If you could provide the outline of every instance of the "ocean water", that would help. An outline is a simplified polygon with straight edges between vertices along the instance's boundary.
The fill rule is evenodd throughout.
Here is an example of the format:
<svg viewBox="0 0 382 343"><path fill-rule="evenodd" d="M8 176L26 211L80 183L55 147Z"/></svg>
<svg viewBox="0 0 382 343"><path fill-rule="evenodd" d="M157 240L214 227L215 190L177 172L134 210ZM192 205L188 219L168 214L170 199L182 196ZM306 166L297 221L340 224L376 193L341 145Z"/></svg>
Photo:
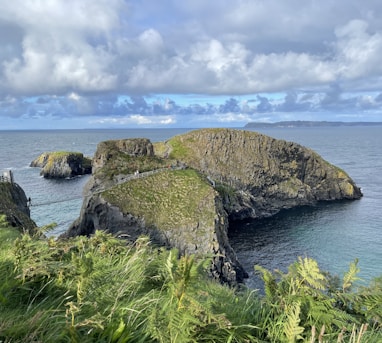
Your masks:
<svg viewBox="0 0 382 343"><path fill-rule="evenodd" d="M284 270L299 256L315 257L321 268L335 274L342 274L355 258L359 258L360 276L367 282L382 273L382 127L361 127L298 128L279 129L275 128L257 130L275 138L297 142L314 150L331 163L343 168L362 189L364 195L361 200L319 204L314 207L306 207L282 212L274 217L262 220L232 223L229 236L233 247L250 277L247 282L250 287L257 287L259 279L253 273L253 265L258 264L272 270L277 269ZM39 175L41 169L29 167L30 162L43 152L62 150L81 152L92 157L99 142L110 139L145 137L157 142L188 131L191 129L127 129L125 130L66 130L44 131L0 131L0 172L7 169L12 169L16 181L32 200L31 217L40 227L55 222L57 226L53 234L58 235L66 230L79 214L82 202L82 190L89 177L84 176L68 180L46 180Z"/></svg>
<svg viewBox="0 0 382 343"><path fill-rule="evenodd" d="M253 287L259 286L258 279L254 274L253 266L257 264L272 270L278 269L285 272L288 266L300 256L315 258L323 270L342 276L352 261L359 258L360 276L366 284L373 278L382 275L382 127L360 127L295 128L279 129L261 129L260 132L276 138L297 142L314 150L331 163L345 170L362 190L364 195L361 200L330 203L321 203L314 207L305 207L282 212L272 218L256 221L237 223L231 227L230 237L231 243L243 265L250 275L247 283Z"/></svg>
<svg viewBox="0 0 382 343"><path fill-rule="evenodd" d="M175 135L189 131L189 129L129 129L123 130L112 129L108 130L53 130L23 131L0 131L0 174L3 170L12 169L16 181L24 190L27 196L32 198L31 217L39 227L55 223L57 228L50 233L57 236L65 231L79 215L83 199L82 190L88 179L87 175L67 180L57 180L45 179L40 176L40 169L29 167L30 163L43 152L56 151L74 151L81 152L86 156L93 157L98 143L105 140L129 138L150 138L153 142L165 140Z"/></svg>

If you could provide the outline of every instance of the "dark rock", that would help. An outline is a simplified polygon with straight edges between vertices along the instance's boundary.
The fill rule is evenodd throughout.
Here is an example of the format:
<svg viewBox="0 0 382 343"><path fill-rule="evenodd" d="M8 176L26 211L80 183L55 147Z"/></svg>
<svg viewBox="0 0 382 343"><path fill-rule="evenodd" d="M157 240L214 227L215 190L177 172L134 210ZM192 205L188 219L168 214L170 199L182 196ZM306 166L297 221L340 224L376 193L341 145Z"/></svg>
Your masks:
<svg viewBox="0 0 382 343"><path fill-rule="evenodd" d="M32 232L37 227L33 220L30 219L29 201L26 196L24 191L17 183L13 182L0 182L0 214L6 216L6 220L11 226L16 228L21 231Z"/></svg>

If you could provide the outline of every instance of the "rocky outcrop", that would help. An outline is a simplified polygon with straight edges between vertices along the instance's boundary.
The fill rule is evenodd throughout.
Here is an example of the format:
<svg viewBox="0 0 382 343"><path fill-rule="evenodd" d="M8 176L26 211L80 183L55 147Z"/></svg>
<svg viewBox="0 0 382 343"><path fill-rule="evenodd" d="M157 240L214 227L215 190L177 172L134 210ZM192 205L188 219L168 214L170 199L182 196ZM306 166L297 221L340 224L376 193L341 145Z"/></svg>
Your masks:
<svg viewBox="0 0 382 343"><path fill-rule="evenodd" d="M173 158L180 159L192 167L209 176L222 191L225 207L231 219L259 218L273 215L282 209L305 205L312 205L319 201L327 201L347 199L359 199L362 195L361 191L344 171L321 158L317 153L296 143L279 140L254 132L228 129L203 129L174 137L165 143L166 150Z"/></svg>
<svg viewBox="0 0 382 343"><path fill-rule="evenodd" d="M7 221L11 226L16 228L21 231L32 232L37 227L33 220L31 220L30 215L30 211L28 205L28 200L23 189L16 183L12 182L0 182L0 215L5 215Z"/></svg>
<svg viewBox="0 0 382 343"><path fill-rule="evenodd" d="M100 142L93 159L93 173L85 189L85 197L80 216L64 236L89 235L98 230L105 230L116 235L133 241L141 235L148 235L154 243L170 247L176 247L183 254L203 254L214 256L209 273L215 278L231 284L243 280L246 275L229 243L227 235L228 227L228 219L219 194L203 175L194 170L187 170L177 165L176 161L155 157L152 143L144 138L127 140ZM135 175L129 182L119 183L125 177Z"/></svg>
<svg viewBox="0 0 382 343"><path fill-rule="evenodd" d="M224 282L232 283L243 280L246 275L229 243L227 236L229 220L270 216L285 208L312 204L324 200L357 199L362 196L360 190L345 172L325 161L311 150L294 143L274 139L254 132L224 129L205 129L191 132L154 145L144 139L109 141L100 143L93 159L93 172L85 191L85 197L80 216L64 236L89 235L100 229L134 240L141 234L149 235L154 242L179 249L181 253L199 253L214 256L210 272L215 277ZM179 168L186 165L189 169Z"/></svg>
<svg viewBox="0 0 382 343"><path fill-rule="evenodd" d="M38 158L31 162L30 167L38 167L42 168L40 174L47 178L70 178L81 175L88 174L92 173L91 164L91 159L84 157L82 153L74 152L49 152L41 154Z"/></svg>
<svg viewBox="0 0 382 343"><path fill-rule="evenodd" d="M243 280L246 275L229 243L227 235L228 229L228 219L218 192L200 175L195 170L174 170L170 169L158 172L151 175L138 178L96 193L85 199L80 217L68 231L67 235L89 235L98 230L104 230L117 236L126 238L134 242L140 235L149 235L153 243L163 246L176 247L183 254L201 254L213 256L210 273L216 279L230 284Z"/></svg>

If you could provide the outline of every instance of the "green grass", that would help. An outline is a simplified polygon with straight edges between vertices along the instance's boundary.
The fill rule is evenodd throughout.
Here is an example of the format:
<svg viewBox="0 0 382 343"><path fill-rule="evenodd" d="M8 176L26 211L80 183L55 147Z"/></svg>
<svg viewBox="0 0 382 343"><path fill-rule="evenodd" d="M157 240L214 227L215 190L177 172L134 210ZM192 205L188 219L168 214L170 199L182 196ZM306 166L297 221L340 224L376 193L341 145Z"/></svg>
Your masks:
<svg viewBox="0 0 382 343"><path fill-rule="evenodd" d="M171 146L171 150L170 157L176 160L182 160L187 162L190 155L191 157L192 155L192 150L185 145L180 139L184 139L185 138L181 137L176 136L174 137L167 142ZM192 144L193 140L194 139L190 138L186 141Z"/></svg>
<svg viewBox="0 0 382 343"><path fill-rule="evenodd" d="M10 250L13 245L14 242L17 238L21 236L20 232L14 228L9 227L4 215L0 215L0 241L1 243L0 248L1 246L0 253L0 261L3 261L7 259Z"/></svg>
<svg viewBox="0 0 382 343"><path fill-rule="evenodd" d="M98 231L91 237L78 237L65 240L46 239L20 234L0 220L0 341L6 343L43 342L47 343L74 342L216 342L309 342L376 343L382 341L382 276L368 287L353 289L358 271L357 261L351 264L342 281L333 282L333 278L319 269L316 262L308 258L299 258L289 269L287 273L272 272L260 267L255 268L265 283L265 295L260 295L254 290L228 288L207 278L207 269L210 264L210 259L191 256L179 257L178 251L161 249L151 245L146 237L139 238L133 245Z"/></svg>
<svg viewBox="0 0 382 343"><path fill-rule="evenodd" d="M166 167L170 162L154 156L131 156L119 151L115 151L113 156L101 169L97 171L96 176L102 178L112 179L116 175L122 174L123 175L133 174L137 170L144 172Z"/></svg>
<svg viewBox="0 0 382 343"><path fill-rule="evenodd" d="M150 176L132 180L126 183L117 186L103 193L103 197L108 201L122 209L123 213L133 213L138 217L144 217L146 224L166 229L170 229L185 226L189 224L194 224L196 217L198 221L203 221L213 227L215 214L214 208L215 200L215 193L212 187L194 170L189 169L187 170L169 170L154 174Z"/></svg>

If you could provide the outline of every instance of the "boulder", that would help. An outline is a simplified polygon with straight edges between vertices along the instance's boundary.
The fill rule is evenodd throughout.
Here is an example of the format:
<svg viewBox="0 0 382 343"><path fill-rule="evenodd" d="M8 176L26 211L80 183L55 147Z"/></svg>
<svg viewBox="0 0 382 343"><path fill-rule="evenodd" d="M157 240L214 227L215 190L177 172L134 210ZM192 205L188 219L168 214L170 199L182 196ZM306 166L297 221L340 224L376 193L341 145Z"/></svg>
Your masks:
<svg viewBox="0 0 382 343"><path fill-rule="evenodd" d="M50 152L44 153L31 162L30 167L38 167L42 168L40 174L47 178L70 178L81 175L91 174L92 170L91 163L91 159L84 157L82 153L74 152Z"/></svg>

